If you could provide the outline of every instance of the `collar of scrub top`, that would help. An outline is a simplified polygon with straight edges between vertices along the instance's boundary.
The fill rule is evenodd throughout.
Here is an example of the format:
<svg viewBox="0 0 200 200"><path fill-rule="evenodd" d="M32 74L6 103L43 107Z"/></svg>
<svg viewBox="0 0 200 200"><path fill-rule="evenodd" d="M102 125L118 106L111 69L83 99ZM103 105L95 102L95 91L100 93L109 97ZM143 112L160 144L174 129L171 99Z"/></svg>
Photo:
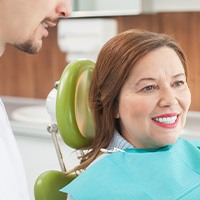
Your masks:
<svg viewBox="0 0 200 200"><path fill-rule="evenodd" d="M112 153L118 151L122 151L122 152L126 149L130 148L134 148L135 147L131 144L119 134L119 133L116 129L114 136L111 141L109 145L106 149L103 148L102 147L101 152L106 153Z"/></svg>
<svg viewBox="0 0 200 200"><path fill-rule="evenodd" d="M125 149L130 149L135 147L130 143L124 138L123 138L117 130L115 130L115 132L114 136L109 145L106 149L102 148L101 151L101 152L106 153L111 153L115 152L120 151L124 152ZM200 140L190 140L191 143L196 146L200 149Z"/></svg>

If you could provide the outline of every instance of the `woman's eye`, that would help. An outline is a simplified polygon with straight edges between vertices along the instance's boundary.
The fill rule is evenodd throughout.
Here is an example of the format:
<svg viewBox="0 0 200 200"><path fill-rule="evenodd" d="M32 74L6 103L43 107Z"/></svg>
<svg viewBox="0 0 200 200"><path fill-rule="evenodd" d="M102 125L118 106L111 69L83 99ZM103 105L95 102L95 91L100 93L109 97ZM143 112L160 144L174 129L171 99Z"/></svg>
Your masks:
<svg viewBox="0 0 200 200"><path fill-rule="evenodd" d="M177 81L173 83L173 86L178 87L179 87L185 84L185 81Z"/></svg>
<svg viewBox="0 0 200 200"><path fill-rule="evenodd" d="M150 92L156 89L156 86L152 85L150 85L145 87L141 90L145 92Z"/></svg>

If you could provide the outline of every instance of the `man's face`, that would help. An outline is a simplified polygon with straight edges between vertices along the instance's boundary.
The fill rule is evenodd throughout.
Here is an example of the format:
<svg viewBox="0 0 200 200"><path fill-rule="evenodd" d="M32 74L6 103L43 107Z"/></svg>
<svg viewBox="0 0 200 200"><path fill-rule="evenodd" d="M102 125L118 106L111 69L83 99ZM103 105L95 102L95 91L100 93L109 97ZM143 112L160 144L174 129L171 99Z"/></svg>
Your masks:
<svg viewBox="0 0 200 200"><path fill-rule="evenodd" d="M9 43L21 50L32 54L37 53L40 49L42 45L42 39L48 36L48 28L56 26L59 18L62 17L68 17L71 12L71 8L68 0L15 0L13 4L13 0L4 0L8 2L7 7L7 14L11 16L8 19L7 31L8 35L6 36L7 40L6 43Z"/></svg>

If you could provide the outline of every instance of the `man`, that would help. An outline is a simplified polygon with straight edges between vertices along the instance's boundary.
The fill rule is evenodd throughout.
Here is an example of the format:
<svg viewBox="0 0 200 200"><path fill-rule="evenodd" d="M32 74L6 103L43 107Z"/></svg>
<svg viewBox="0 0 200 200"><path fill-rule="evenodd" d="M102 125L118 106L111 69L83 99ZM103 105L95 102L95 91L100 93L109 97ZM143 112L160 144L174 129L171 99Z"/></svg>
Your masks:
<svg viewBox="0 0 200 200"><path fill-rule="evenodd" d="M31 0L27 1L23 0L1 0L0 7L0 55L2 55L6 44L9 43L20 49L29 53L36 53L41 48L42 44L42 38L47 37L48 33L48 27L54 27L56 24L59 17L65 17L69 16L70 12L70 8L68 0Z"/></svg>
<svg viewBox="0 0 200 200"><path fill-rule="evenodd" d="M6 44L10 44L23 51L29 53L34 54L38 52L42 46L42 39L48 36L48 29L57 25L59 17L68 17L72 11L68 0L1 0L0 5L0 56L3 54ZM0 158L1 162L0 167L0 199L5 200L28 200L29 197L24 170L17 146L2 102L0 98Z"/></svg>

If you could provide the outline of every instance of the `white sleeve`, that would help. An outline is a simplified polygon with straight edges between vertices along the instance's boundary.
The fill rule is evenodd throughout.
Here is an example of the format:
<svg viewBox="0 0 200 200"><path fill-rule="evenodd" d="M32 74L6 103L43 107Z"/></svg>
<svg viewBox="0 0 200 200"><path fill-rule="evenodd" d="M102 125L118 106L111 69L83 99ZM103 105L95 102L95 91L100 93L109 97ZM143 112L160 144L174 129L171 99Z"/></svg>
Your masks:
<svg viewBox="0 0 200 200"><path fill-rule="evenodd" d="M0 199L8 200L12 199L19 200L29 200L29 195L27 182L24 168L22 159L20 154L19 149L10 125L3 103L0 98L0 156L1 160L0 169Z"/></svg>

